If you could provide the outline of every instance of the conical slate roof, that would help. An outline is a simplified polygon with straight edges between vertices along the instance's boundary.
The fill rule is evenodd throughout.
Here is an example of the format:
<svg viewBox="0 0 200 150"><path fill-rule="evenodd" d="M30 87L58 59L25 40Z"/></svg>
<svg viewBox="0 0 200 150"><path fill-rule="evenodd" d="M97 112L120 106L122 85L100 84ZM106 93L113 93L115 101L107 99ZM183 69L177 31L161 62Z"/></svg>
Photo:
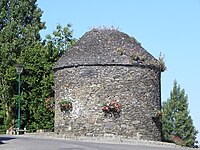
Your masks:
<svg viewBox="0 0 200 150"><path fill-rule="evenodd" d="M118 31L114 29L93 29L90 31L85 33L76 43L72 48L64 54L56 64L54 69L56 69L74 66L85 65L105 65L109 64L124 65L131 65L135 63L139 63L143 65L150 65L157 66L158 64L158 60L156 59L150 54L133 38L122 32Z"/></svg>

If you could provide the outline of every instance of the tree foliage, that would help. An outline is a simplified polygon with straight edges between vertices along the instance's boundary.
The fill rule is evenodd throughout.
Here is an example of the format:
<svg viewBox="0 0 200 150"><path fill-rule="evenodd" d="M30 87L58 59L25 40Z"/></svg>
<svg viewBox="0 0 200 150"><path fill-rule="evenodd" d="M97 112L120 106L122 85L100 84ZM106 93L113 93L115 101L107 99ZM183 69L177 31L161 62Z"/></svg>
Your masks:
<svg viewBox="0 0 200 150"><path fill-rule="evenodd" d="M193 121L190 115L189 116L188 103L188 97L185 93L184 89L181 89L180 84L179 86L175 80L174 82L173 89L170 94L170 98L167 101L163 102L162 108L163 114L162 120L163 126L163 135L166 141L173 141L172 137L174 136L180 138L179 144L184 145L190 147L192 147L195 143L197 132L193 124Z"/></svg>
<svg viewBox="0 0 200 150"><path fill-rule="evenodd" d="M63 28L59 25L53 33L53 37L49 35L42 43L39 31L46 28L45 23L41 21L42 11L37 7L36 0L1 0L0 3L0 125L1 123L0 129L5 130L12 126L17 128L17 94L18 84L17 80L18 76L16 72L15 65L20 62L24 67L21 77L21 97L20 95L21 103L21 128L26 127L29 131L34 131L38 129L53 129L54 117L53 107L49 107L49 102L48 100L54 96L53 86L54 84L53 67L56 61L63 55L65 51L75 40L72 36L71 26L69 25Z"/></svg>
<svg viewBox="0 0 200 150"><path fill-rule="evenodd" d="M58 24L55 31L54 31L52 35L48 35L47 34L46 39L48 46L55 48L54 49L54 54L58 55L59 56L60 56L65 53L67 49L71 47L76 41L76 39L72 37L73 30L69 29L73 26L71 24L67 24L67 26L65 27L63 27L59 24Z"/></svg>
<svg viewBox="0 0 200 150"><path fill-rule="evenodd" d="M21 53L28 47L34 46L40 39L39 31L45 28L44 23L39 19L42 15L42 11L38 8L36 4L36 0L1 0L0 3L0 67L1 77L0 75L1 81L0 92L1 112L2 116L1 123L5 129L9 127L14 125L16 121L17 101L17 76L15 66L18 63L25 63L20 60Z"/></svg>

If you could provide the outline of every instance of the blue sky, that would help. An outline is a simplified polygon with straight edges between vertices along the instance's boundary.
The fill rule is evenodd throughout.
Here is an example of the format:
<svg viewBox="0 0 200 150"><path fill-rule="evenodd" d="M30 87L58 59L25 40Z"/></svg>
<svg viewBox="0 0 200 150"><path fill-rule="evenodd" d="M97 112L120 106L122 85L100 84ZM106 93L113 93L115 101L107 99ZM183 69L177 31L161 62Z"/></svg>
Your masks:
<svg viewBox="0 0 200 150"><path fill-rule="evenodd" d="M69 23L73 24L72 29L74 30L73 34L75 38L79 38L86 32L95 27L104 26L109 27L113 26L121 31L126 33L131 36L135 37L147 51L157 58L158 58L161 51L165 56L167 70L162 75L162 101L167 100L173 87L173 83L175 79L185 91L188 96L190 114L193 119L195 127L200 131L200 101L199 97L200 87L200 22L200 0L129 0L69 0L71 1L63 0L49 1L43 0L38 0L38 6L44 11L42 20L46 22L47 29L41 32L42 37L53 32L58 24L65 26ZM198 140L200 143L200 134L198 134Z"/></svg>

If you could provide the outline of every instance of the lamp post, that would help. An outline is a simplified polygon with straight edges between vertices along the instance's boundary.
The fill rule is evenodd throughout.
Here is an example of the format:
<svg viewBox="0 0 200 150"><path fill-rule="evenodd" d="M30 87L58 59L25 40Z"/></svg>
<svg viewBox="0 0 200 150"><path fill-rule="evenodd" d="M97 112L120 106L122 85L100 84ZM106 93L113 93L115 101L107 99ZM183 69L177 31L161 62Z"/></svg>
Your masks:
<svg viewBox="0 0 200 150"><path fill-rule="evenodd" d="M23 65L19 64L16 65L16 70L18 74L18 131L20 128L20 74L22 73L23 69Z"/></svg>

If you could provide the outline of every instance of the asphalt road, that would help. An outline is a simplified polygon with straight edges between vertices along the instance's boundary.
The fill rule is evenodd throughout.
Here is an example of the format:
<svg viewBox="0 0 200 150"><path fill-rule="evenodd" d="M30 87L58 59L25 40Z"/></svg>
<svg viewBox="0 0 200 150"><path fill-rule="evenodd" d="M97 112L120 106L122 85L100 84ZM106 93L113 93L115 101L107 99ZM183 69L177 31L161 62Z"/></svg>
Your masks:
<svg viewBox="0 0 200 150"><path fill-rule="evenodd" d="M124 144L105 143L95 142L75 141L60 139L49 138L33 136L20 136L22 135L14 136L2 136L4 135L0 136L0 150L185 150L185 148L181 148L165 145L160 145L142 144L138 143Z"/></svg>

